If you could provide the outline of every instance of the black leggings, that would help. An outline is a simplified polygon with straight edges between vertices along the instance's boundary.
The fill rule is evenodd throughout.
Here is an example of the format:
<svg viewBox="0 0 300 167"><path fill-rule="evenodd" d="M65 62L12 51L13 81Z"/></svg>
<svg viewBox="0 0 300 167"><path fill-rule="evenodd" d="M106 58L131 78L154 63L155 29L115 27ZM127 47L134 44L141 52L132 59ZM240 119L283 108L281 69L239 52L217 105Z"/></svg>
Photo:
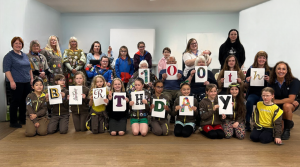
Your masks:
<svg viewBox="0 0 300 167"><path fill-rule="evenodd" d="M187 125L183 127L182 125L178 124L176 124L174 130L174 135L177 137L182 137L180 136L184 137L188 137L192 134L194 130L192 126L188 125Z"/></svg>
<svg viewBox="0 0 300 167"><path fill-rule="evenodd" d="M202 133L202 134L211 139L223 139L225 136L225 134L223 130L219 129L215 130L210 130L207 134L204 130L200 132Z"/></svg>
<svg viewBox="0 0 300 167"><path fill-rule="evenodd" d="M264 128L261 130L257 130L255 127L251 133L250 138L250 139L255 142L260 142L265 144L274 141L273 134L273 128Z"/></svg>

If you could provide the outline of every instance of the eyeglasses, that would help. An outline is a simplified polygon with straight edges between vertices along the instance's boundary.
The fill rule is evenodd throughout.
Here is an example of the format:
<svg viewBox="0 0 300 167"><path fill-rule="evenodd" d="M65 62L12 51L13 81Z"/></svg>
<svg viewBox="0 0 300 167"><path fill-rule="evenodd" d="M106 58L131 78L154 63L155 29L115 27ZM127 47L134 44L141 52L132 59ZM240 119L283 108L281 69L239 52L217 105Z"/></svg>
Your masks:
<svg viewBox="0 0 300 167"><path fill-rule="evenodd" d="M163 89L163 87L157 86L155 87L158 89Z"/></svg>
<svg viewBox="0 0 300 167"><path fill-rule="evenodd" d="M101 61L104 63L108 63L108 61Z"/></svg>
<svg viewBox="0 0 300 167"><path fill-rule="evenodd" d="M139 46L139 48L145 48L145 46Z"/></svg>
<svg viewBox="0 0 300 167"><path fill-rule="evenodd" d="M121 50L123 51L119 51L122 53L126 53L128 51Z"/></svg>
<svg viewBox="0 0 300 167"><path fill-rule="evenodd" d="M49 41L53 42L58 40L53 39Z"/></svg>

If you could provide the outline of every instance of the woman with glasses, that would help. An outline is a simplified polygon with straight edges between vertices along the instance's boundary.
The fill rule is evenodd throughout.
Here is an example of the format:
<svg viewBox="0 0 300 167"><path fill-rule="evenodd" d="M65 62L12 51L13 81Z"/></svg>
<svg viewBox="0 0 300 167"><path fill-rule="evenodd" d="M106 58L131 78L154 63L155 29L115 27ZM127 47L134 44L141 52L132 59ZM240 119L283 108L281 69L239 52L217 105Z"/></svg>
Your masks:
<svg viewBox="0 0 300 167"><path fill-rule="evenodd" d="M151 54L147 51L145 49L145 43L142 41L137 44L137 48L140 50L134 55L134 72L137 71L138 71L140 62L143 60L146 60L148 64L148 68L151 69L152 67L152 58Z"/></svg>
<svg viewBox="0 0 300 167"><path fill-rule="evenodd" d="M192 68L193 70L195 66L194 66L196 58L201 55L203 55L205 57L207 66L211 63L211 57L208 55L211 55L211 52L208 50L202 51L198 50L198 44L196 39L192 38L188 41L186 48L186 49L183 55L183 61L185 66L184 71L183 73L186 78L188 73Z"/></svg>
<svg viewBox="0 0 300 167"><path fill-rule="evenodd" d="M84 50L78 49L78 43L76 38L75 37L71 37L69 41L69 49L67 49L64 51L63 58L63 62L65 66L64 72L65 71L66 82L66 86L70 86L74 85L74 77L76 72L78 71L82 71L84 70L83 66L84 68L86 61L86 57L83 51Z"/></svg>
<svg viewBox="0 0 300 167"><path fill-rule="evenodd" d="M126 88L129 81L134 72L134 68L133 61L130 57L128 52L128 48L125 46L121 46L119 50L119 56L117 60L116 61L115 66L115 70L116 76L122 80L124 84L125 89Z"/></svg>

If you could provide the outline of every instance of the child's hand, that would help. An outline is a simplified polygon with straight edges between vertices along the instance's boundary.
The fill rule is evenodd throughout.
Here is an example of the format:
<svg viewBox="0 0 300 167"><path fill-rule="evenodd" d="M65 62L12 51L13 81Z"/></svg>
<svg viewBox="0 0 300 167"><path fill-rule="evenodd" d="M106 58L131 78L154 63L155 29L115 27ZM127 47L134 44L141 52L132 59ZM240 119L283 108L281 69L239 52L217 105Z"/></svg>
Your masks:
<svg viewBox="0 0 300 167"><path fill-rule="evenodd" d="M251 76L250 76L245 79L247 80L245 81L250 82Z"/></svg>
<svg viewBox="0 0 300 167"><path fill-rule="evenodd" d="M46 102L49 102L49 97L48 92L45 96L46 100Z"/></svg>
<svg viewBox="0 0 300 167"><path fill-rule="evenodd" d="M222 78L220 79L221 83L224 83L224 79L226 78Z"/></svg>
<svg viewBox="0 0 300 167"><path fill-rule="evenodd" d="M164 105L164 109L167 110L169 110L169 107L166 105Z"/></svg>
<svg viewBox="0 0 300 167"><path fill-rule="evenodd" d="M105 99L103 100L106 104L110 101L108 99Z"/></svg>
<svg viewBox="0 0 300 167"><path fill-rule="evenodd" d="M233 128L237 128L239 124L239 122L235 122L233 125Z"/></svg>
<svg viewBox="0 0 300 167"><path fill-rule="evenodd" d="M205 85L209 85L211 83L209 81L205 81L204 84Z"/></svg>
<svg viewBox="0 0 300 167"><path fill-rule="evenodd" d="M214 105L213 110L213 111L217 111L215 110L219 108L219 105Z"/></svg>
<svg viewBox="0 0 300 167"><path fill-rule="evenodd" d="M192 105L192 110L195 111L197 110L197 107L193 106Z"/></svg>
<svg viewBox="0 0 300 167"><path fill-rule="evenodd" d="M113 92L109 91L108 98L110 100L112 100L112 93Z"/></svg>
<svg viewBox="0 0 300 167"><path fill-rule="evenodd" d="M143 99L142 102L143 104L147 104L147 100L145 99Z"/></svg>
<svg viewBox="0 0 300 167"><path fill-rule="evenodd" d="M91 95L90 98L90 100L93 100L93 95Z"/></svg>
<svg viewBox="0 0 300 167"><path fill-rule="evenodd" d="M264 81L265 79L268 83L269 81L269 77L270 76L266 75L264 77Z"/></svg>
<svg viewBox="0 0 300 167"><path fill-rule="evenodd" d="M63 98L65 97L65 93L63 92L61 92L62 99Z"/></svg>
<svg viewBox="0 0 300 167"><path fill-rule="evenodd" d="M85 99L86 97L86 95L84 94L82 94L82 99Z"/></svg>
<svg viewBox="0 0 300 167"><path fill-rule="evenodd" d="M236 79L238 83L241 83L243 81L239 78Z"/></svg>
<svg viewBox="0 0 300 167"><path fill-rule="evenodd" d="M177 75L177 78L178 80L182 78L182 76L179 72Z"/></svg>
<svg viewBox="0 0 300 167"><path fill-rule="evenodd" d="M111 84L108 82L106 84L109 88Z"/></svg>
<svg viewBox="0 0 300 167"><path fill-rule="evenodd" d="M190 74L191 77L193 77L196 72L196 70L192 70Z"/></svg>
<svg viewBox="0 0 300 167"><path fill-rule="evenodd" d="M36 122L34 126L37 128L38 128L40 124L37 122L37 124Z"/></svg>
<svg viewBox="0 0 300 167"><path fill-rule="evenodd" d="M135 105L134 104L134 101L130 101L129 104L131 106Z"/></svg>
<svg viewBox="0 0 300 167"><path fill-rule="evenodd" d="M152 82L150 82L148 83L149 87L152 87L152 85L153 87Z"/></svg>
<svg viewBox="0 0 300 167"><path fill-rule="evenodd" d="M226 119L226 115L224 114L222 114L222 119Z"/></svg>
<svg viewBox="0 0 300 167"><path fill-rule="evenodd" d="M167 74L165 72L163 75L162 73L162 78L165 79L167 78Z"/></svg>
<svg viewBox="0 0 300 167"><path fill-rule="evenodd" d="M282 144L282 140L279 138L275 138L274 140L275 144Z"/></svg>
<svg viewBox="0 0 300 167"><path fill-rule="evenodd" d="M150 112L152 112L152 109L155 107L154 104L151 104L150 107Z"/></svg>
<svg viewBox="0 0 300 167"><path fill-rule="evenodd" d="M67 95L67 100L69 100L70 95Z"/></svg>
<svg viewBox="0 0 300 167"><path fill-rule="evenodd" d="M30 114L30 119L33 120L38 116L35 114Z"/></svg>
<svg viewBox="0 0 300 167"><path fill-rule="evenodd" d="M125 99L127 104L129 101L129 99L126 97Z"/></svg>
<svg viewBox="0 0 300 167"><path fill-rule="evenodd" d="M177 111L181 109L181 106L176 106L175 109L175 111Z"/></svg>

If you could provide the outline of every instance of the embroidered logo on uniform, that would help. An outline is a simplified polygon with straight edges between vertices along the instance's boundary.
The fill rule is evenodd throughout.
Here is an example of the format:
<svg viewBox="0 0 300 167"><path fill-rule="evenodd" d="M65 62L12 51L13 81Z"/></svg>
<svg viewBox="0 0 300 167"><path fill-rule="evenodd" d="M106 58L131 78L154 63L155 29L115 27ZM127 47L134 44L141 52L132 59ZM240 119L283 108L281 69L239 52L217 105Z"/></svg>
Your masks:
<svg viewBox="0 0 300 167"><path fill-rule="evenodd" d="M287 90L289 90L289 87L287 87Z"/></svg>
<svg viewBox="0 0 300 167"><path fill-rule="evenodd" d="M143 113L140 113L140 116L143 116Z"/></svg>
<svg viewBox="0 0 300 167"><path fill-rule="evenodd" d="M146 112L145 114L144 112L144 116L147 116Z"/></svg>

